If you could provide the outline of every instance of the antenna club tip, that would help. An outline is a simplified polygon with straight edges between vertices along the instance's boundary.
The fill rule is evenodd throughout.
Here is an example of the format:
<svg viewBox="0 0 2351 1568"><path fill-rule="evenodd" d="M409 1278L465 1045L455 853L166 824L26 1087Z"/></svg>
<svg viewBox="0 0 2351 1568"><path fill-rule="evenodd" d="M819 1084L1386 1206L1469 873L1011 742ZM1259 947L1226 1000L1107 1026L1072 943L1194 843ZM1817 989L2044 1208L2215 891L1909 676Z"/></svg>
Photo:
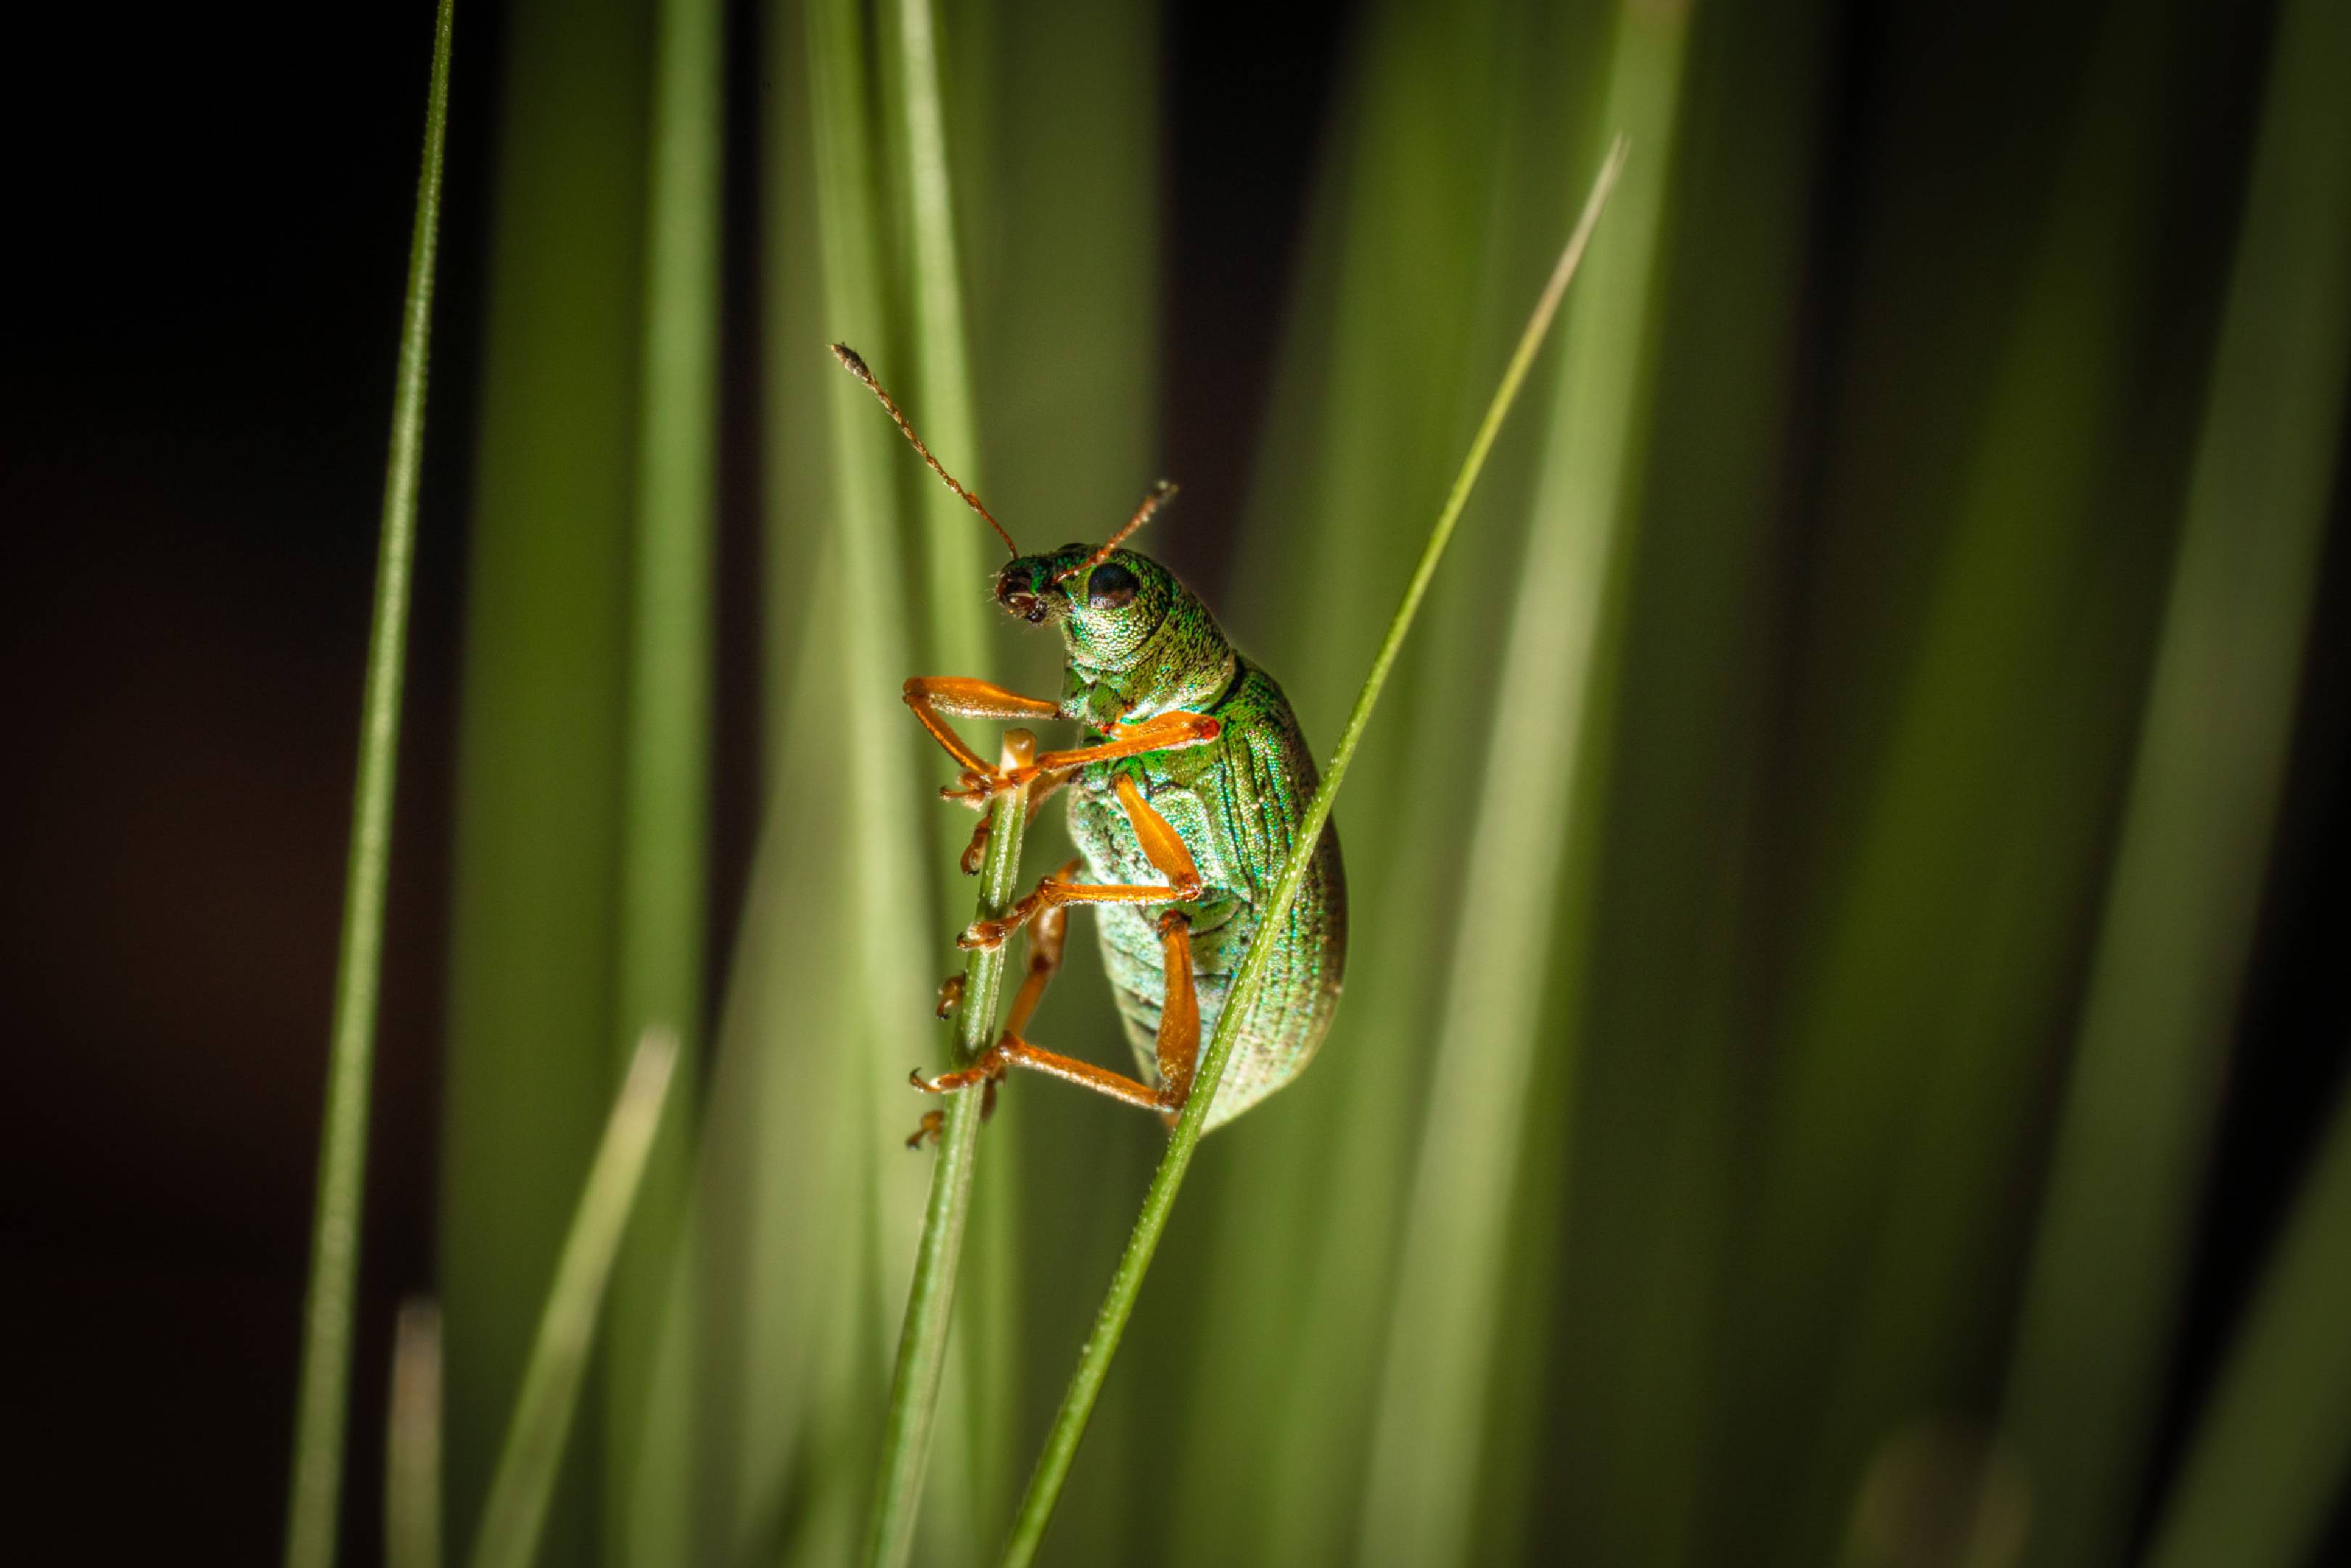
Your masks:
<svg viewBox="0 0 2351 1568"><path fill-rule="evenodd" d="M861 356L845 342L836 342L830 345L831 351L842 365L860 380L871 385L874 379L872 371Z"/></svg>

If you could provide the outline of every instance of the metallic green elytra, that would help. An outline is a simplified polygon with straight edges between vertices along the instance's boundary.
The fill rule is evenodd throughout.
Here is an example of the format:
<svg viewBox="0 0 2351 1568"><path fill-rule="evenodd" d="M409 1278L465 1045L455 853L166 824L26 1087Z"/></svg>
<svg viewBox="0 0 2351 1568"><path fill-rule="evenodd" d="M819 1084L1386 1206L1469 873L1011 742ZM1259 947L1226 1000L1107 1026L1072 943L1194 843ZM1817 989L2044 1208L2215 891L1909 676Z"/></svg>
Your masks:
<svg viewBox="0 0 2351 1568"><path fill-rule="evenodd" d="M1017 558L998 575L998 600L1020 619L1057 623L1067 652L1059 713L1087 727L1087 741L1108 737L1113 726L1178 711L1203 713L1220 722L1215 740L1082 766L1070 784L1069 827L1092 882L1114 884L1163 883L1113 791L1113 779L1123 772L1181 839L1207 885L1199 896L1178 906L1192 917L1193 959L1203 1038L1212 1034L1320 776L1288 700L1272 676L1236 651L1207 606L1165 567L1136 552L1118 549L1088 571L1065 577L1094 557L1095 547L1074 543L1049 554ZM1326 823L1310 873L1280 931L1206 1123L1214 1130L1298 1076L1328 1032L1342 987L1347 936L1345 878L1336 829ZM1166 984L1155 924L1167 904L1093 904L1103 961L1145 1082L1151 1082Z"/></svg>
<svg viewBox="0 0 2351 1568"><path fill-rule="evenodd" d="M961 785L942 793L983 810L1006 791L1028 789L1032 799L1066 786L1071 832L1082 856L1003 914L968 927L959 945L991 948L1030 924L1029 972L997 1042L963 1069L914 1082L932 1093L995 1087L1012 1065L1046 1072L1170 1117L1187 1101L1203 1040L1214 1032L1320 779L1288 701L1272 677L1236 651L1205 604L1162 565L1120 546L1175 493L1164 481L1110 542L1023 556L1000 522L937 462L860 356L836 343L835 357L869 389L935 475L992 527L1013 558L996 576L996 600L1015 619L1059 627L1067 655L1059 699L1029 697L968 676L912 677L904 695L918 719L963 767ZM1346 940L1345 880L1335 828L1326 823L1306 879L1279 930L1205 1124L1213 1130L1296 1077L1327 1033L1342 986ZM1094 910L1105 967L1142 1071L1134 1078L1035 1045L1022 1032L1061 956L1065 908L1079 904ZM944 722L947 716L998 720L1069 719L1083 727L1081 744L1009 770L990 766ZM910 1144L940 1129L933 1112ZM964 862L973 871L985 830Z"/></svg>

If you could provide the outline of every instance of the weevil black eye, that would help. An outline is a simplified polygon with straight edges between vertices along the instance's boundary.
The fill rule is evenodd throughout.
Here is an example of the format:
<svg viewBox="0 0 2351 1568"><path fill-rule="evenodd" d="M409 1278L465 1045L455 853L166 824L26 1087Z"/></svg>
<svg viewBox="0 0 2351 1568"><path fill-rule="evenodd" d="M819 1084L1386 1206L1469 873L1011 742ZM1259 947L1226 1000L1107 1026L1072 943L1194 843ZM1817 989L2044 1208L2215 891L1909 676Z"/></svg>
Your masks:
<svg viewBox="0 0 2351 1568"><path fill-rule="evenodd" d="M1110 562L1096 568L1089 578L1087 591L1089 607L1095 610L1113 610L1124 607L1134 600L1139 585L1138 580L1130 570L1115 562Z"/></svg>

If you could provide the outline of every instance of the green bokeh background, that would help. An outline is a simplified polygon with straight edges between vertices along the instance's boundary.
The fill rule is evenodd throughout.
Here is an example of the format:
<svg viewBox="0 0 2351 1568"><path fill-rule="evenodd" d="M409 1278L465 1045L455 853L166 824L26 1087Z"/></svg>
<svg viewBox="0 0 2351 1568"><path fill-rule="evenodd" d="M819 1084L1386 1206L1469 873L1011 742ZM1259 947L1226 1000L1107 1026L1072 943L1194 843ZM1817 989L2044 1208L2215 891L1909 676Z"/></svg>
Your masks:
<svg viewBox="0 0 2351 1568"><path fill-rule="evenodd" d="M2351 9L2330 1L1338 0L1301 11L1080 0L461 0L342 1558L381 1553L384 1361L393 1307L426 1294L442 1311L451 1553L470 1541L556 1259L629 1048L649 1020L680 1028L682 1072L598 1338L540 1558L549 1564L828 1564L854 1560L928 1169L904 1076L949 1049L929 1015L972 885L952 870L970 821L896 695L917 672L1055 688L1056 650L995 614L993 546L823 351L845 338L1026 546L1099 538L1164 474L1185 486L1143 540L1280 679L1326 750L1610 135L1632 154L1588 263L1495 453L1337 806L1355 897L1350 988L1322 1057L1293 1087L1203 1145L1046 1544L1056 1564L2293 1568L2351 1561L2351 1009L2336 906L2351 870ZM9 98L27 268L0 382L0 512L11 523L0 1000L13 1074L0 1145L13 1561L267 1561L281 1515L353 721L431 6L25 22ZM990 1562L1163 1144L1156 1124L1044 1081L1011 1084L985 1139L916 1562ZM1126 1059L1082 918L1039 1038L1106 1063ZM1058 810L1036 830L1027 875L1065 857Z"/></svg>
<svg viewBox="0 0 2351 1568"><path fill-rule="evenodd" d="M1280 674L1318 745L1333 737L1515 329L1611 133L1633 138L1626 179L1338 809L1356 898L1349 997L1313 1071L1206 1147L1047 1544L1052 1563L2064 1564L2312 1562L2351 1458L2348 1116L2332 1110L2209 1365L2179 1381L2214 1141L2261 915L2340 451L2351 267L2351 30L2327 4L1902 8L1377 1L1342 19L1292 249L1268 406L1228 517L1178 507L1144 541L1210 592L1238 640ZM547 1560L831 1563L854 1551L926 1164L897 1145L920 1110L902 1075L946 1049L925 1007L969 898L929 792L946 770L895 701L901 677L932 668L1051 691L1054 649L983 618L987 537L932 484L821 346L852 340L1024 544L1106 533L1163 463L1170 19L1147 7L947 0L937 7L950 213L910 172L903 5L752 6L717 56L653 89L656 6L517 0L505 47L463 686L439 1288L447 1316L451 1528L467 1528L632 1010L617 980L646 938L622 866L701 831L643 802L646 639L713 652L710 597L649 611L632 574L698 538L721 484L758 497L756 845L713 960L664 926L703 1069L636 1229ZM920 1562L987 1561L1156 1153L1157 1125L1045 1082L1017 1082L990 1129ZM756 464L721 476L711 419L648 434L655 342L720 331L716 262L682 295L647 264L693 224L754 232L726 285L757 291ZM1123 1052L1085 940L1037 1028L1055 1047L1113 1061ZM749 178L647 159L652 127L718 108L729 84ZM1228 47L1280 49L1234 15ZM707 724L660 745L716 755Z"/></svg>

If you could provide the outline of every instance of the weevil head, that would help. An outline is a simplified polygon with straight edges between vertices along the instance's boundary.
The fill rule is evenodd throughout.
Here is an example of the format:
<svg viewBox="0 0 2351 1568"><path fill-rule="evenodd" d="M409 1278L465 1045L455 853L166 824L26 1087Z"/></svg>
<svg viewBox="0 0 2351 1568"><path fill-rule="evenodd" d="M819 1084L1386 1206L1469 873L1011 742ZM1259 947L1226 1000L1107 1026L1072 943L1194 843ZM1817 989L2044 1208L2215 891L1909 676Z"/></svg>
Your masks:
<svg viewBox="0 0 2351 1568"><path fill-rule="evenodd" d="M1137 552L1117 548L1097 562L1097 547L1075 542L1047 553L1016 558L998 571L995 595L1007 612L1033 625L1053 621L1061 632L1071 671L1083 686L1102 688L1106 703L1130 719L1208 703L1229 685L1234 670L1234 653L1204 604L1164 566Z"/></svg>

